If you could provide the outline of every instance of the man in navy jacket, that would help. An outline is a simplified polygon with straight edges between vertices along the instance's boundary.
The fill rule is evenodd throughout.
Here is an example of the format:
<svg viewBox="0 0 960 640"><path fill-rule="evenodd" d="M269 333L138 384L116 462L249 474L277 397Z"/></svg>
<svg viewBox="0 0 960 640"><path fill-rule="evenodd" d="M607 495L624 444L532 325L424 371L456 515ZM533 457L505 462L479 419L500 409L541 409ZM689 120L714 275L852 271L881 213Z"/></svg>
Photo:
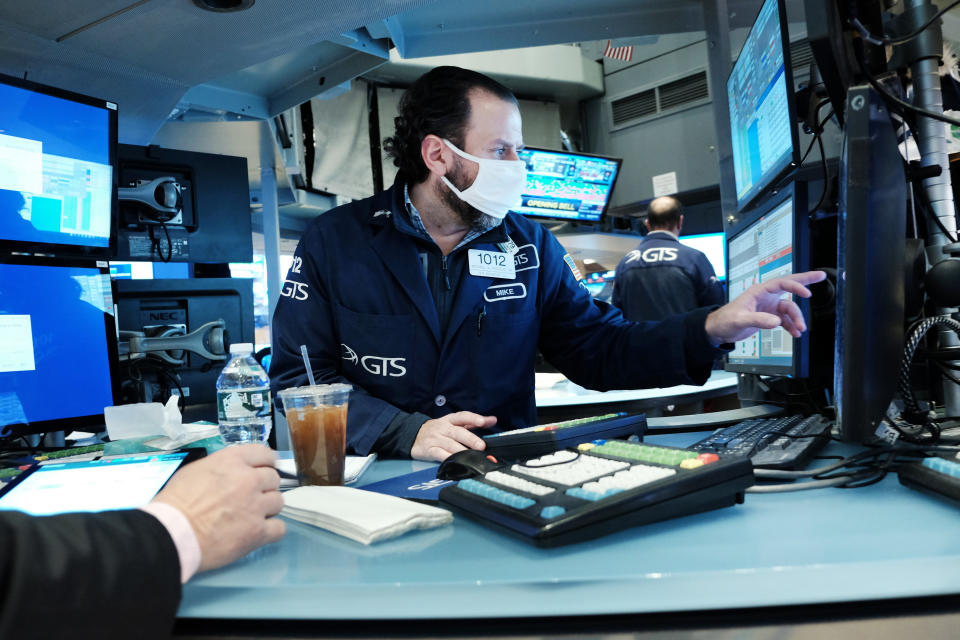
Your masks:
<svg viewBox="0 0 960 640"><path fill-rule="evenodd" d="M399 169L396 183L383 193L329 211L310 223L297 248L273 320L273 356L270 372L274 391L307 383L299 345L306 345L317 383L346 382L355 386L348 409L348 450L438 460L463 449L485 447L475 430L502 430L535 425L534 361L537 350L568 378L585 387L601 390L705 383L722 344L780 324L796 335L806 327L797 306L781 298L784 291L808 297L805 285L823 278L819 272L768 282L719 310L703 308L656 323L631 323L607 303L595 303L583 286L574 262L547 229L507 210L518 205L524 185L521 120L516 100L509 90L486 76L454 67L438 67L418 79L402 97L395 135L384 143Z"/></svg>
<svg viewBox="0 0 960 640"><path fill-rule="evenodd" d="M649 232L636 249L626 254L617 267L612 302L622 311L625 318L635 321L659 320L700 307L719 305L724 302L724 292L708 259L702 252L682 244L678 238L683 222L682 204L673 197L664 196L655 199L650 203L645 224Z"/></svg>

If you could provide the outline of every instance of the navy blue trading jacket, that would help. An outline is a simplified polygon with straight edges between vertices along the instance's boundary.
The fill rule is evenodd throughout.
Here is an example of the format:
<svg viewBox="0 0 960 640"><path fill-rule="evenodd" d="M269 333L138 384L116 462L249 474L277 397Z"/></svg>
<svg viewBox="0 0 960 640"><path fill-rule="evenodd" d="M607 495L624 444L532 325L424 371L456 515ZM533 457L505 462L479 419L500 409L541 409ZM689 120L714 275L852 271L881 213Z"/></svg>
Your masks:
<svg viewBox="0 0 960 640"><path fill-rule="evenodd" d="M626 254L617 265L612 302L615 306L622 310L624 316L633 321L655 321L700 307L724 304L725 295L711 264L702 252L684 245L670 232L653 231L642 240L636 249Z"/></svg>
<svg viewBox="0 0 960 640"><path fill-rule="evenodd" d="M355 385L348 409L348 451L365 455L398 412L420 412L434 418L462 410L497 416L497 430L535 425L534 362L538 347L548 361L577 384L599 390L704 384L719 350L710 344L704 329L708 307L658 323L630 323L613 306L594 301L565 261L565 250L544 227L511 212L501 225L519 249L515 255L516 277L510 280L473 276L464 268L447 327L441 327L414 238L398 229L393 219L404 207L402 182L377 195L333 209L312 221L298 244L273 320L273 352L270 374L274 391L307 383L299 345L306 344L317 383L346 382ZM480 242L470 247L500 252L497 244Z"/></svg>

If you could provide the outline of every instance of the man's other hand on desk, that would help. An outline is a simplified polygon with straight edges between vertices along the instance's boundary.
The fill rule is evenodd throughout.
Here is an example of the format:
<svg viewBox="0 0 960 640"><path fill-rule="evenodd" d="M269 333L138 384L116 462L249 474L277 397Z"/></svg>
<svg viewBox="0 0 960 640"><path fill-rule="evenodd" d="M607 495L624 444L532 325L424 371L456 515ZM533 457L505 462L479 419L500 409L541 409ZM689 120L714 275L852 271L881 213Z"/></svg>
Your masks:
<svg viewBox="0 0 960 640"><path fill-rule="evenodd" d="M421 427L411 449L411 457L419 460L442 461L452 454L468 448L482 450L487 446L482 439L468 430L476 428L489 427L496 424L496 416L483 416L465 410L438 418L426 421Z"/></svg>
<svg viewBox="0 0 960 640"><path fill-rule="evenodd" d="M752 285L735 299L707 315L705 329L711 342L716 345L735 342L746 338L762 329L771 329L781 326L794 337L799 337L806 328L806 323L797 304L783 295L791 294L808 299L812 294L806 286L825 280L826 274L822 271L810 271L774 279Z"/></svg>
<svg viewBox="0 0 960 640"><path fill-rule="evenodd" d="M262 545L278 541L285 534L285 524L276 517L283 506L283 499L279 491L280 479L274 467L275 453L264 445L250 444L229 447L188 465L174 475L154 500L177 508L186 516L197 538L200 548L199 571L214 569L230 563Z"/></svg>

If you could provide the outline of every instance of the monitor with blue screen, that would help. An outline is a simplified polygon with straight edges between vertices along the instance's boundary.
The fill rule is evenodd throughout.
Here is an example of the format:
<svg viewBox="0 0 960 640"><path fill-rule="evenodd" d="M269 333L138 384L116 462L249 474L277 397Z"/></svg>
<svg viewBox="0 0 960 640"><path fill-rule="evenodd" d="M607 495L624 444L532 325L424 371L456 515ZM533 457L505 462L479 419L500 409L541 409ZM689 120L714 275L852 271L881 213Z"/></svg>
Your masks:
<svg viewBox="0 0 960 640"><path fill-rule="evenodd" d="M809 253L804 200L790 185L774 197L761 204L754 215L732 234L728 242L728 298L733 300L752 285L778 277L808 270ZM795 339L781 327L770 330L762 330L747 338L735 343L734 349L728 354L725 369L732 371L776 375L806 376L808 371L808 331L801 338ZM808 300L796 299L797 303L807 318Z"/></svg>
<svg viewBox="0 0 960 640"><path fill-rule="evenodd" d="M683 244L704 253L712 266L717 277L721 282L726 280L726 235L722 232L717 233L701 234L682 236L679 237L679 241Z"/></svg>
<svg viewBox="0 0 960 640"><path fill-rule="evenodd" d="M528 147L518 152L518 157L526 163L527 175L526 187L522 196L522 205L514 211L529 216L593 222L601 220L608 206L620 170L621 160L576 152L558 151Z"/></svg>
<svg viewBox="0 0 960 640"><path fill-rule="evenodd" d="M116 179L117 109L116 104L0 75L0 248L49 254L102 257L109 256L116 237L115 209L116 197Z"/></svg>
<svg viewBox="0 0 960 640"><path fill-rule="evenodd" d="M0 261L0 436L63 430L103 424L103 407L114 405L115 391L112 365L117 359L116 328L113 297L108 268L89 261L46 260L21 258L7 258Z"/></svg>
<svg viewBox="0 0 960 640"><path fill-rule="evenodd" d="M742 210L752 203L798 162L798 145L792 98L793 86L789 55L789 44L786 27L786 13L782 0L765 0L728 79L727 88L736 193L738 209Z"/></svg>

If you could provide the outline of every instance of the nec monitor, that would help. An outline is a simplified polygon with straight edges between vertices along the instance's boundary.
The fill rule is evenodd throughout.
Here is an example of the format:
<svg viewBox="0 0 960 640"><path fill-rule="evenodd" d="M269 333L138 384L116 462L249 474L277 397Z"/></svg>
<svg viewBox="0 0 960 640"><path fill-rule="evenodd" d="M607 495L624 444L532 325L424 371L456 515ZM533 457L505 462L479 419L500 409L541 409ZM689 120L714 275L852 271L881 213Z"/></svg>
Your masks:
<svg viewBox="0 0 960 640"><path fill-rule="evenodd" d="M726 237L723 232L715 233L680 236L679 239L680 243L704 253L714 270L717 277L721 282L726 280Z"/></svg>
<svg viewBox="0 0 960 640"><path fill-rule="evenodd" d="M808 270L809 255L807 222L804 197L791 185L758 207L756 213L731 235L728 245L728 296L731 301L752 285L778 277ZM770 330L763 330L735 344L733 351L728 354L725 370L738 372L803 377L808 373L809 336L807 331L799 338L794 338L781 327ZM809 319L809 305L807 299L795 299L805 317Z"/></svg>
<svg viewBox="0 0 960 640"><path fill-rule="evenodd" d="M13 257L0 260L0 434L8 436L76 429L104 423L104 407L115 405L113 366L117 358L116 327L109 269L91 261Z"/></svg>
<svg viewBox="0 0 960 640"><path fill-rule="evenodd" d="M542 149L528 147L518 152L518 157L526 163L527 177L521 205L515 212L528 216L591 222L597 222L601 220L608 206L623 160L580 153Z"/></svg>
<svg viewBox="0 0 960 640"><path fill-rule="evenodd" d="M727 92L737 204L739 210L746 208L798 162L798 145L793 102L793 85L789 56L789 44L786 27L786 13L782 0L765 0L744 44L727 82Z"/></svg>
<svg viewBox="0 0 960 640"><path fill-rule="evenodd" d="M215 382L226 363L230 343L254 342L254 309L252 280L239 278L191 278L187 279L148 280L115 279L119 330L142 332L148 337L178 338L196 332L213 321L223 320L225 334L222 344L215 346L212 330L198 334L195 340L181 339L182 344L202 345L211 352L218 351L217 358L209 358L194 350L187 348L146 353L145 357L124 361L118 373L121 399L125 402L165 402L172 393L182 393L185 421L208 420L214 423L217 419Z"/></svg>
<svg viewBox="0 0 960 640"><path fill-rule="evenodd" d="M895 132L882 99L867 85L850 87L841 161L838 226L836 339L834 365L834 394L841 439L863 443L870 441L879 422L883 419L896 391L904 345L905 297L906 178Z"/></svg>
<svg viewBox="0 0 960 640"><path fill-rule="evenodd" d="M116 186L117 106L112 103L0 74L0 252L39 253L71 257L109 257L116 244Z"/></svg>

